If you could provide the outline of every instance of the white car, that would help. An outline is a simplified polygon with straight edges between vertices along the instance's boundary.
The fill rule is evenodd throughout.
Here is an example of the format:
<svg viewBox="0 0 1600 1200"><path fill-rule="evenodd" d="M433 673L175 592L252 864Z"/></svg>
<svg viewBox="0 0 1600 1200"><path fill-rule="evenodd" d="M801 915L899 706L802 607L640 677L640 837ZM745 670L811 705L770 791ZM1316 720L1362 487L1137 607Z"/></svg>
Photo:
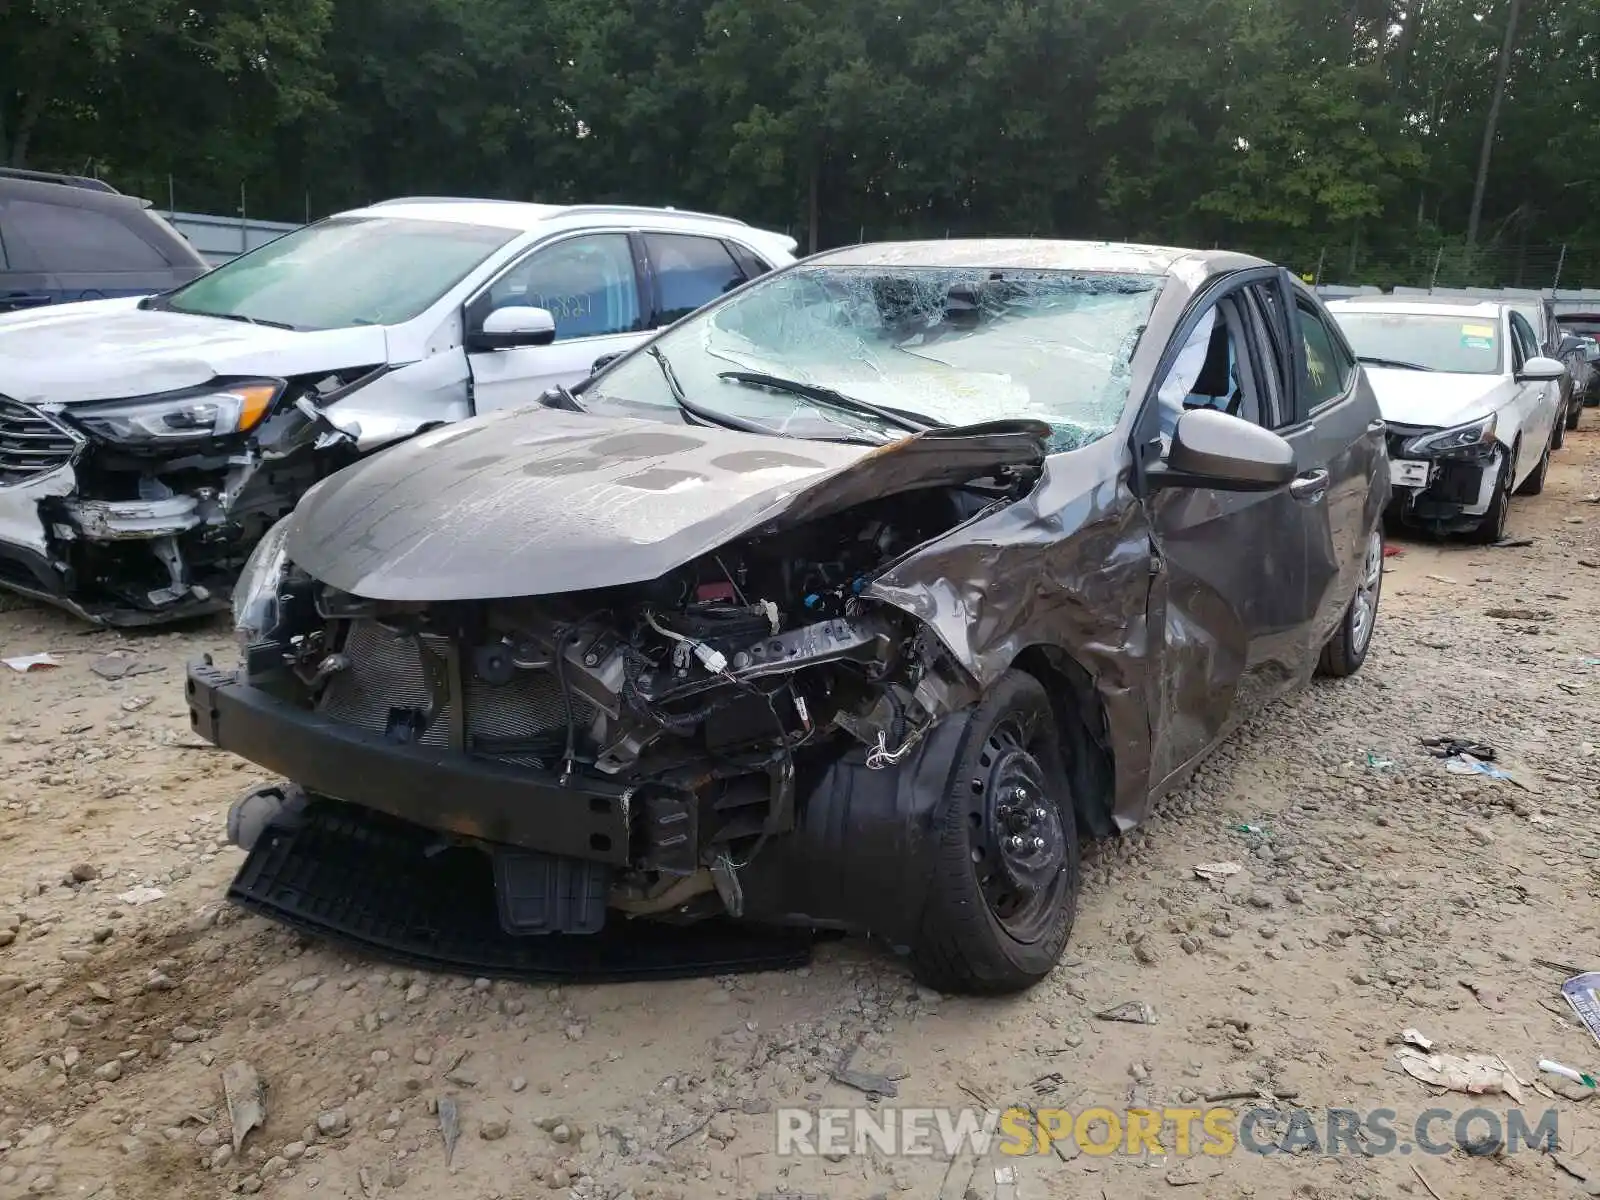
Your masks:
<svg viewBox="0 0 1600 1200"><path fill-rule="evenodd" d="M68 304L0 317L0 586L57 603L93 621L122 625L155 623L225 608L232 578L254 542L311 484L367 453L473 414L531 403L547 390L580 382L598 365L722 294L793 259L794 239L720 216L620 206L563 206L431 198L384 202L308 225L161 296Z"/></svg>
<svg viewBox="0 0 1600 1200"><path fill-rule="evenodd" d="M1363 365L1387 425L1392 491L1390 512L1402 522L1435 533L1465 532L1486 543L1503 540L1511 494L1532 495L1542 491L1555 435L1563 416L1561 382L1567 371L1562 362L1540 355L1535 333L1525 316L1508 303L1436 298L1373 297L1333 301L1328 306Z"/></svg>

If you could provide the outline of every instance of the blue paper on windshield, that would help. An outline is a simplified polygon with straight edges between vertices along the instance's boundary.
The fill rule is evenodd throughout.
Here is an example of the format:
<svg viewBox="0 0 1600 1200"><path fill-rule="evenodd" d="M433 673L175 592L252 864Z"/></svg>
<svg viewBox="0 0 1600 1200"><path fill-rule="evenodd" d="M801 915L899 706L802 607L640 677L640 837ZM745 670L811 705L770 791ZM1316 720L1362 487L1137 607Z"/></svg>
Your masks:
<svg viewBox="0 0 1600 1200"><path fill-rule="evenodd" d="M1590 972L1567 979L1562 986L1563 995L1572 1009L1598 1043L1600 1043L1600 972Z"/></svg>

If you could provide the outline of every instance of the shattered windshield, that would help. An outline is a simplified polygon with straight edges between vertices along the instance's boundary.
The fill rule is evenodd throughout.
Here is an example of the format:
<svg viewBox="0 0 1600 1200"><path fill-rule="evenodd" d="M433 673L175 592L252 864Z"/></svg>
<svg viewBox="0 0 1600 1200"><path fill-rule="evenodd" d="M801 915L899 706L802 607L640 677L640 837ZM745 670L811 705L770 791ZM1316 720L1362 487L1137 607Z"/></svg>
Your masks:
<svg viewBox="0 0 1600 1200"><path fill-rule="evenodd" d="M1129 364L1158 292L1162 277L1081 272L818 264L795 269L758 284L728 302L684 321L653 344L659 355L636 355L584 390L583 406L675 407L674 387L690 409L795 437L827 437L857 431L873 441L904 436L909 425L966 425L1002 419L1033 418L1052 426L1051 450L1080 447L1110 432L1124 411L1129 391Z"/></svg>
<svg viewBox="0 0 1600 1200"><path fill-rule="evenodd" d="M330 219L296 230L224 265L176 291L147 301L147 306L303 330L324 330L360 325L392 325L418 316L517 234L512 230L454 222L384 217L343 217Z"/></svg>

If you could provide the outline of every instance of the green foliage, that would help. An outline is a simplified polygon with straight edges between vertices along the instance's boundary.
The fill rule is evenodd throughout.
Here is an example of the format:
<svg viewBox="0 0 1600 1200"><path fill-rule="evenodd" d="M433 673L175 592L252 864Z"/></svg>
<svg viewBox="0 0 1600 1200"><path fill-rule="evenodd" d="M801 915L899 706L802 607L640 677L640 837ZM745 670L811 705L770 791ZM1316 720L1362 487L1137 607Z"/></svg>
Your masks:
<svg viewBox="0 0 1600 1200"><path fill-rule="evenodd" d="M441 192L550 200L609 200L715 208L832 244L859 237L985 234L1103 236L1283 249L1302 257L1334 245L1399 255L1459 238L1465 227L1510 0L700 0L214 0L202 7L165 0L0 0L0 161L100 173L164 203L173 176L181 207L234 210L292 219L396 194ZM1593 190L1600 172L1600 4L1593 0L1524 0L1484 208L1483 239L1494 245L1600 240Z"/></svg>

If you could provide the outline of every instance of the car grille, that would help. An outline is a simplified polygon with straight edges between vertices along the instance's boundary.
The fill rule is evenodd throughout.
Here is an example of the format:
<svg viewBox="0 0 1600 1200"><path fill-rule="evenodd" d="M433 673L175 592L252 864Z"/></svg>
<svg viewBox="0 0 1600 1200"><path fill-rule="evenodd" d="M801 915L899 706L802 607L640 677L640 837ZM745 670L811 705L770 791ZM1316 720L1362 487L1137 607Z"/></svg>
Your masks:
<svg viewBox="0 0 1600 1200"><path fill-rule="evenodd" d="M0 486L14 485L53 471L70 463L81 443L74 434L51 418L28 406L5 397L0 397Z"/></svg>
<svg viewBox="0 0 1600 1200"><path fill-rule="evenodd" d="M442 659L448 651L448 639L435 635L398 635L374 620L359 620L353 623L342 650L352 665L331 679L318 702L318 711L330 720L389 736L409 712L427 711L432 699L418 640ZM564 747L567 726L566 709L559 684L550 671L520 671L510 682L495 686L476 677L468 669L464 683L468 735L486 757L540 767ZM427 746L448 746L455 715L453 698L447 701L416 742ZM576 694L571 695L573 719L580 730L594 718L593 706Z"/></svg>

